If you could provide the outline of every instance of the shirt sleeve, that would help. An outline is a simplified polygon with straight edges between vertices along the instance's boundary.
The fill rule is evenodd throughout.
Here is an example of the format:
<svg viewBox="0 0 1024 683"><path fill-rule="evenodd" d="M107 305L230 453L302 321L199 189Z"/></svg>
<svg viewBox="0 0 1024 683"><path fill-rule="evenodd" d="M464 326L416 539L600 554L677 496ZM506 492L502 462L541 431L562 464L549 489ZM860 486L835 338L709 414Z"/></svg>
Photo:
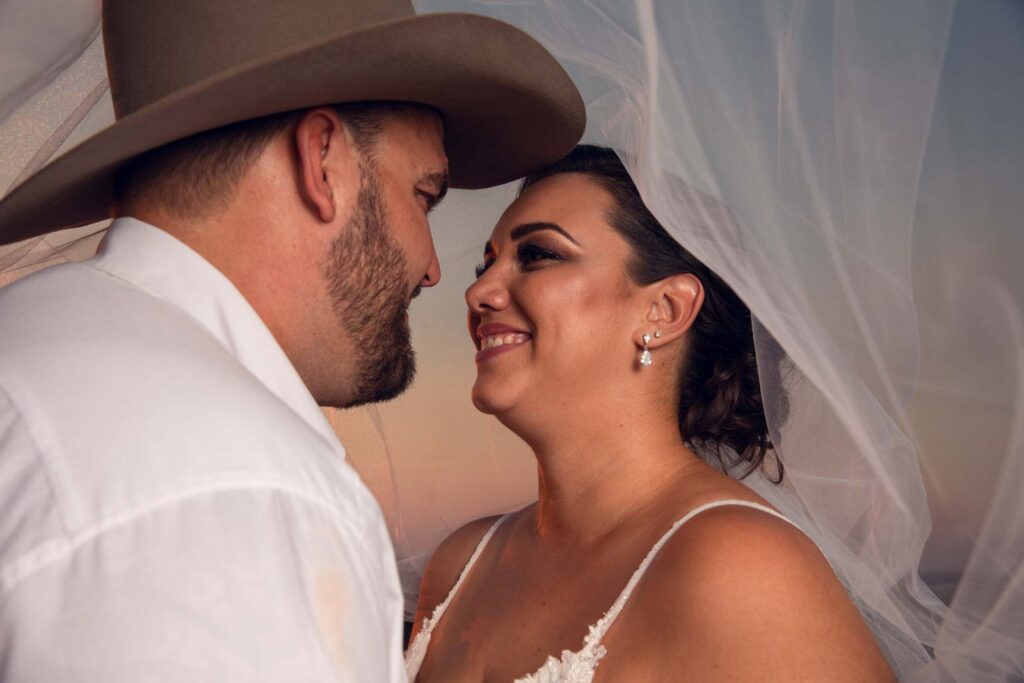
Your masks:
<svg viewBox="0 0 1024 683"><path fill-rule="evenodd" d="M76 681L80 683L166 681L214 682L237 681L403 681L400 637L401 595L390 595L386 581L387 539L361 532L328 506L286 491L255 487L208 491L164 501L120 518L110 519L65 541L40 550L39 566L6 587L0 599L0 679L7 681Z"/></svg>

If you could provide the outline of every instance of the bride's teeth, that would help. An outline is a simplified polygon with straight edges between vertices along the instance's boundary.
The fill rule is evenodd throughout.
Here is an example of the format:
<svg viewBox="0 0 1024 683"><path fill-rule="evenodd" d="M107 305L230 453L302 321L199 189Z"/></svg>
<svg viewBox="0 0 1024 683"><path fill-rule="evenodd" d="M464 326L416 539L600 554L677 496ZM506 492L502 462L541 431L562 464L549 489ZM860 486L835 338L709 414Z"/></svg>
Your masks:
<svg viewBox="0 0 1024 683"><path fill-rule="evenodd" d="M508 333L510 334L487 336L482 338L481 345L481 349L489 349L498 347L504 345L508 345L526 341L530 336L523 333Z"/></svg>

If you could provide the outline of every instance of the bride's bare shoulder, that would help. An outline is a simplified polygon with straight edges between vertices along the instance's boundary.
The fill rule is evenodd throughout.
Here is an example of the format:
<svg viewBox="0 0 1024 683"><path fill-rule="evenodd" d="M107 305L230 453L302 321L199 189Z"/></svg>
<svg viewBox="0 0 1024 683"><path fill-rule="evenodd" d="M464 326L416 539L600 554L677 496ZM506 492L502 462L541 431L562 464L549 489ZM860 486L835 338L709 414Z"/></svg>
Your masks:
<svg viewBox="0 0 1024 683"><path fill-rule="evenodd" d="M891 673L865 624L823 555L809 538L788 522L759 510L738 506L723 506L702 512L683 525L657 555L627 606L629 626L622 629L631 646L649 647L648 659L656 668L682 666L699 681L701 676L758 680L819 680L891 680Z"/></svg>
<svg viewBox="0 0 1024 683"><path fill-rule="evenodd" d="M677 610L684 616L693 610L714 609L712 613L726 619L735 611L784 596L791 605L807 594L808 581L819 587L836 587L842 591L830 567L815 545L798 529L786 521L760 510L734 504L705 510L684 523L667 542L651 564L635 596L641 601L654 593L670 609Z"/></svg>
<svg viewBox="0 0 1024 683"><path fill-rule="evenodd" d="M724 505L701 512L683 524L666 544L649 571L648 582L650 586L684 576L712 580L722 583L742 582L747 585L760 587L761 582L770 581L777 589L789 579L805 579L814 576L825 582L836 580L832 570L814 543L800 530L785 520L758 509L735 505ZM683 596L688 602L695 596ZM702 598L708 591L700 591Z"/></svg>
<svg viewBox="0 0 1024 683"><path fill-rule="evenodd" d="M478 519L468 523L456 530L443 541L434 552L425 569L421 582L416 615L416 628L421 627L423 618L430 616L437 605L443 602L453 587L470 557L482 538L499 517L495 516Z"/></svg>

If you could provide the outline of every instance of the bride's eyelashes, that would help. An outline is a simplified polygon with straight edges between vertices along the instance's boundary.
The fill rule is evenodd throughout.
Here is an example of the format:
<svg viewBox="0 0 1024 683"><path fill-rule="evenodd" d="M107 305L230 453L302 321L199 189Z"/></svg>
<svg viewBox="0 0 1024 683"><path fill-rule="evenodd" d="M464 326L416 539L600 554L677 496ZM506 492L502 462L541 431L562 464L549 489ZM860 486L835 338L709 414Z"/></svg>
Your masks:
<svg viewBox="0 0 1024 683"><path fill-rule="evenodd" d="M531 242L525 242L518 245L516 252L516 258L519 265L523 270L532 270L543 266L544 261L559 261L564 260L563 256L551 250ZM494 262L495 258L490 258L475 267L476 276L478 280Z"/></svg>
<svg viewBox="0 0 1024 683"><path fill-rule="evenodd" d="M535 243L526 242L520 244L517 249L517 259L521 267L525 270L530 270L540 266L546 261L559 261L564 260L563 256L552 250L539 245Z"/></svg>

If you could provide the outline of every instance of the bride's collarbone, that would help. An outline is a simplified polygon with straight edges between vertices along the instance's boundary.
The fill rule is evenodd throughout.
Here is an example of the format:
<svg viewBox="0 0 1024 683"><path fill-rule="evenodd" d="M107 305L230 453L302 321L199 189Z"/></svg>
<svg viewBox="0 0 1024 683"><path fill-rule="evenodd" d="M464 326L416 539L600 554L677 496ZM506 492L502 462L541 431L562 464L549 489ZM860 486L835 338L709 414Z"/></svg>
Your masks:
<svg viewBox="0 0 1024 683"><path fill-rule="evenodd" d="M611 545L573 556L569 554L517 551L506 542L492 557L482 556L474 572L469 575L434 635L433 647L449 651L442 661L461 660L466 675L472 671L515 672L509 680L535 671L551 655L557 657L563 650L578 651L582 646L590 627L604 615L619 596L653 543L646 531Z"/></svg>
<svg viewBox="0 0 1024 683"><path fill-rule="evenodd" d="M558 658L563 650L580 651L590 627L608 612L655 543L686 512L667 505L663 514L646 518L642 523L622 526L596 544L540 543L512 518L496 534L467 577L434 633L424 669L433 669L435 663L446 670L433 672L430 680L512 680L536 671L551 655ZM646 573L616 624L601 642L609 648L609 669L614 669L615 651L656 654L655 643L645 643L646 634L658 620L631 608L637 596L662 589L651 586ZM653 564L673 563L673 557L695 551L685 535L676 534L669 542L674 551ZM640 604L651 605L646 598Z"/></svg>

